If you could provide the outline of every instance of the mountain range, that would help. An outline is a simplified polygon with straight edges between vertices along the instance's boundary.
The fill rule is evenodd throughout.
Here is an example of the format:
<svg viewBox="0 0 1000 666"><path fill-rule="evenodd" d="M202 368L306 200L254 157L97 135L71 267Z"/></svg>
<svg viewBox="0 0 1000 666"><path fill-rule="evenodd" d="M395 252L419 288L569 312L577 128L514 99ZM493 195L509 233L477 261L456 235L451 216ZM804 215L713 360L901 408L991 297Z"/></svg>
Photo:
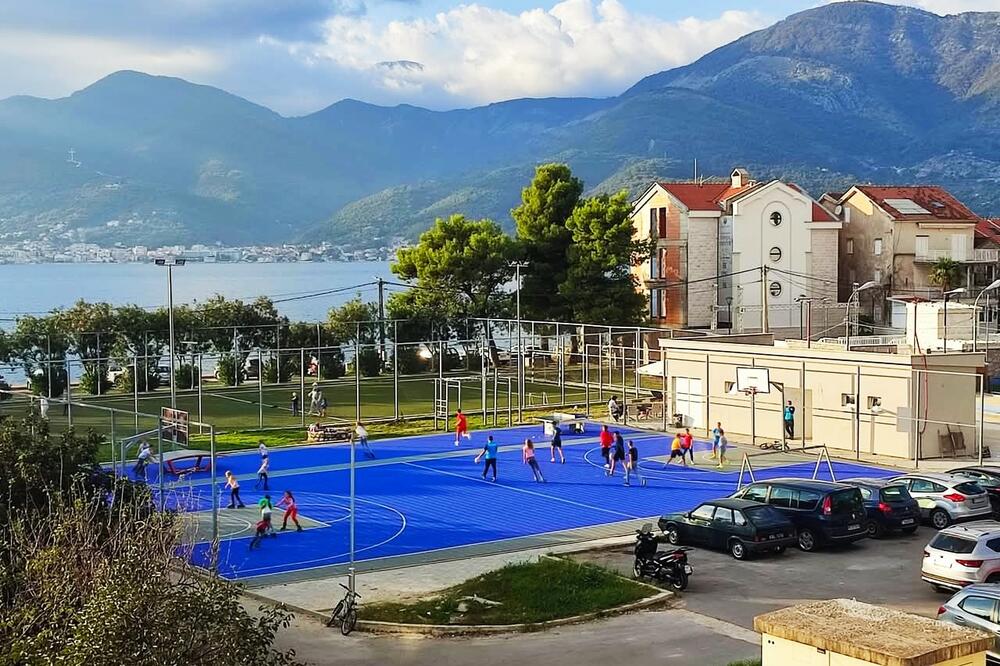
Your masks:
<svg viewBox="0 0 1000 666"><path fill-rule="evenodd" d="M475 108L441 112L405 105L386 107L346 99L308 116L288 118L216 88L129 71L117 72L64 99L13 97L0 101L0 240L33 239L157 245L198 242L236 244L326 240L363 247L383 245L392 237L413 238L437 217L459 212L512 225L509 213L538 162L566 161L594 192L641 189L653 179L690 178L695 159L700 174L724 175L735 165L747 166L755 177L792 179L815 194L856 182L943 184L980 214L1000 214L1000 13L968 13L943 17L913 8L866 2L844 2L808 10L721 47L689 65L647 77L616 98L519 99Z"/></svg>

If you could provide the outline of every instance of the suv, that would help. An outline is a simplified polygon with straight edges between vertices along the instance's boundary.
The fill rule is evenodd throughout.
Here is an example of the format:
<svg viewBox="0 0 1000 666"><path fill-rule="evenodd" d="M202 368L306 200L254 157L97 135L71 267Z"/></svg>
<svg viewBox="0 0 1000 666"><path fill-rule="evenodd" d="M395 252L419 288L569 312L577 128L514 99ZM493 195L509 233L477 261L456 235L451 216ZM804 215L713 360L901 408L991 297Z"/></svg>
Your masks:
<svg viewBox="0 0 1000 666"><path fill-rule="evenodd" d="M949 470L948 474L955 474L968 477L972 479L982 488L987 492L995 518L1000 516L1000 467L992 466L970 466Z"/></svg>
<svg viewBox="0 0 1000 666"><path fill-rule="evenodd" d="M855 478L841 481L846 484L858 487L862 494L868 518L867 526L869 537L880 538L892 531L900 531L905 534L912 534L918 529L920 520L920 506L909 494L903 483L877 478Z"/></svg>
<svg viewBox="0 0 1000 666"><path fill-rule="evenodd" d="M858 488L841 483L793 478L779 478L765 481L755 482L738 491L733 497L761 502L772 505L787 516L797 528L799 549L810 553L822 544L849 543L867 537L867 518L861 493Z"/></svg>
<svg viewBox="0 0 1000 666"><path fill-rule="evenodd" d="M924 549L921 577L939 591L957 590L971 584L985 582L1000 583L1000 524L991 520L983 520L949 527L939 531Z"/></svg>
<svg viewBox="0 0 1000 666"><path fill-rule="evenodd" d="M904 483L910 494L919 503L922 516L927 519L934 528L940 530L957 521L988 517L993 513L987 494L977 483L967 476L943 473L912 473L894 478L891 480Z"/></svg>
<svg viewBox="0 0 1000 666"><path fill-rule="evenodd" d="M1000 635L1000 584L972 584L960 590L940 607L937 612L938 620L962 626L983 629L995 635ZM1000 641L996 640L994 646L988 653L992 664L1000 659Z"/></svg>

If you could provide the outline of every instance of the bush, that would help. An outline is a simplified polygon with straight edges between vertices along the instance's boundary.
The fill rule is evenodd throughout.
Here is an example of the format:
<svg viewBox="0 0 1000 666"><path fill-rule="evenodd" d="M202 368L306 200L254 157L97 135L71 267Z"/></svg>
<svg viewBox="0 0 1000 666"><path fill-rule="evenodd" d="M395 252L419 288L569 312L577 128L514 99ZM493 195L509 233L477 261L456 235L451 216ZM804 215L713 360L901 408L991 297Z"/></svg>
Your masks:
<svg viewBox="0 0 1000 666"><path fill-rule="evenodd" d="M371 348L362 348L354 361L360 365L361 371L363 377L368 377L377 376L380 374L382 363L377 349ZM352 368L352 372L357 370Z"/></svg>
<svg viewBox="0 0 1000 666"><path fill-rule="evenodd" d="M199 370L195 365L181 363L174 372L175 385L177 390L183 390L196 388L200 380Z"/></svg>
<svg viewBox="0 0 1000 666"><path fill-rule="evenodd" d="M50 372L43 368L35 368L31 370L30 381L31 392L36 395L50 395L49 390L49 380ZM64 368L60 367L51 369L51 377L52 381L51 394L52 397L61 397L65 391L66 385L66 374Z"/></svg>
<svg viewBox="0 0 1000 666"><path fill-rule="evenodd" d="M237 364L235 358L230 354L223 354L218 360L216 368L216 376L219 381L225 385L229 386L233 386L237 384L237 375L236 370Z"/></svg>
<svg viewBox="0 0 1000 666"><path fill-rule="evenodd" d="M115 388L124 393L134 393L133 371L133 367L127 367L116 379L114 383ZM146 371L146 376L140 379L140 383L138 388L140 392L155 391L160 385L160 380L158 375ZM145 368L141 364L138 369L142 372Z"/></svg>
<svg viewBox="0 0 1000 666"><path fill-rule="evenodd" d="M103 363L96 366L88 367L80 377L78 384L80 390L91 395L101 395L106 394L113 384L107 379L107 368Z"/></svg>
<svg viewBox="0 0 1000 666"><path fill-rule="evenodd" d="M346 368L342 351L324 351L321 358L321 364L320 371L322 379L334 379L342 377L346 375Z"/></svg>
<svg viewBox="0 0 1000 666"><path fill-rule="evenodd" d="M419 355L419 350L416 346L408 345L396 349L394 359L400 374L414 374L426 372L430 369L430 364L429 360L424 358Z"/></svg>
<svg viewBox="0 0 1000 666"><path fill-rule="evenodd" d="M286 356L280 359L280 365L278 360L272 357L265 361L263 372L265 382L271 384L288 382L295 372L295 368L297 359Z"/></svg>

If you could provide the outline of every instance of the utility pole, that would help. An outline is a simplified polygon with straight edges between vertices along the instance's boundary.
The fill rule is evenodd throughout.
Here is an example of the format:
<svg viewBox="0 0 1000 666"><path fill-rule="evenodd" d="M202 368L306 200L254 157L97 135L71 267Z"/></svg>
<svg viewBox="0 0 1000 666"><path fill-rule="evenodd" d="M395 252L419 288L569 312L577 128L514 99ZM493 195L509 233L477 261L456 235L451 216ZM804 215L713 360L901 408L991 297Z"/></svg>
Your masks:
<svg viewBox="0 0 1000 666"><path fill-rule="evenodd" d="M712 283L712 313L711 330L715 332L718 328L719 318L719 307L718 303L719 287L718 283Z"/></svg>
<svg viewBox="0 0 1000 666"><path fill-rule="evenodd" d="M769 332L768 312L769 311L768 298L769 290L767 281L768 267L765 265L761 267L761 290L762 300L761 323L761 332L765 334Z"/></svg>
<svg viewBox="0 0 1000 666"><path fill-rule="evenodd" d="M380 350L380 358L384 364L386 360L386 345L385 322L384 286L384 280L379 276L378 281L379 309L379 328Z"/></svg>

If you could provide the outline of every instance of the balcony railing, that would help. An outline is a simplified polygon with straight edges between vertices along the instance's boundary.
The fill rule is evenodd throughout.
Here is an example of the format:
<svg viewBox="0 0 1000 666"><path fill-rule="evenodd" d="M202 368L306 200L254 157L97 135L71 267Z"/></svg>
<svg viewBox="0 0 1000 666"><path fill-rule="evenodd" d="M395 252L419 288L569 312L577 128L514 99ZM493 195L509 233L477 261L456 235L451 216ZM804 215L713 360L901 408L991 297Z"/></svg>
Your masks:
<svg viewBox="0 0 1000 666"><path fill-rule="evenodd" d="M941 259L947 258L956 261L964 263L994 263L1000 261L1000 250L994 249L976 248L963 252L956 252L952 250L933 250L929 249L917 251L915 257L916 261L921 262L933 263Z"/></svg>

